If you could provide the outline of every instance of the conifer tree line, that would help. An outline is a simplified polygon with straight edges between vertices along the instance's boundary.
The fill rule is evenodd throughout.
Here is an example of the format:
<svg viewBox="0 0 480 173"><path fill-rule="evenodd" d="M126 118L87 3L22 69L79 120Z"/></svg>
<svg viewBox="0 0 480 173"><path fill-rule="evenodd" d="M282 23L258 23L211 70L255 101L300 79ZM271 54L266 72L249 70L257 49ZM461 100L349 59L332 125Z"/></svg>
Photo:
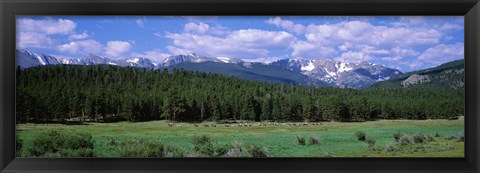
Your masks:
<svg viewBox="0 0 480 173"><path fill-rule="evenodd" d="M286 84L261 82L216 74L180 70L152 69L99 65L95 66L61 65L54 66L42 66L23 69L17 68L16 77L16 109L17 123L44 123L48 122L63 123L73 120L102 122L125 121L135 122L140 121L160 120L164 119L174 121L233 121L237 120L285 122L290 121L363 121L381 119L451 119L464 114L464 90L421 88L371 88L362 90L331 88L319 88Z"/></svg>

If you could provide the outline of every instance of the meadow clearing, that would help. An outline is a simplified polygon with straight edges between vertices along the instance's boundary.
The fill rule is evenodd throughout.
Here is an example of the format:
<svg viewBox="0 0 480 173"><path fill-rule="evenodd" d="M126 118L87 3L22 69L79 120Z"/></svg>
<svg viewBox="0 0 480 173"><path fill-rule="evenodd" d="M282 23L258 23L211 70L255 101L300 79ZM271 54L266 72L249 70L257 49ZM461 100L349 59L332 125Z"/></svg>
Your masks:
<svg viewBox="0 0 480 173"><path fill-rule="evenodd" d="M117 144L133 139L144 140L161 141L168 146L175 146L186 152L186 157L191 156L190 152L194 146L191 139L195 136L204 135L209 137L213 143L218 145L239 143L244 144L256 144L263 147L268 153L268 157L464 157L464 145L463 138L459 141L458 136L464 132L464 117L454 120L382 120L363 122L329 122L302 124L304 123L265 123L265 125L253 122L248 126L239 126L239 124L218 124L211 122L197 124L189 123L179 123L171 124L165 121L101 123L89 123L81 125L43 124L17 124L17 138L22 140L23 145L20 156L29 157L27 150L32 146L32 140L39 135L51 130L68 133L84 133L92 135L95 157L120 157ZM400 131L405 136L411 136L411 141L404 145L393 136ZM367 140L361 141L356 135L360 132L364 132ZM421 142L413 141L415 135L421 135L425 137ZM305 138L304 144L297 139ZM316 140L312 145L311 138Z"/></svg>

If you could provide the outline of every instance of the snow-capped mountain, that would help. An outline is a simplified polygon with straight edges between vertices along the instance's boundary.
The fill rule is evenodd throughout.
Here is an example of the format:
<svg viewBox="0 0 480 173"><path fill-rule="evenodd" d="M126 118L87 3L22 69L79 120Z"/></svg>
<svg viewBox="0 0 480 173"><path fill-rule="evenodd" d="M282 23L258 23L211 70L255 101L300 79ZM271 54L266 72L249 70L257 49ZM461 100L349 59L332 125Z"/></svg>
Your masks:
<svg viewBox="0 0 480 173"><path fill-rule="evenodd" d="M309 60L301 59L283 59L271 63L271 65L301 73L314 78L328 83L334 86L344 88L365 88L379 81L387 80L392 76L403 73L401 71L383 66L366 62L356 63L348 63L326 59Z"/></svg>
<svg viewBox="0 0 480 173"><path fill-rule="evenodd" d="M284 59L269 63L262 63L265 67L259 66L257 67L266 68L270 66L291 71L306 76L314 83L322 83L315 86L323 86L328 85L343 88L365 88L377 82L387 80L392 76L402 74L401 71L383 66L366 62L356 63L348 63L325 59L310 60L302 59ZM22 50L17 50L16 60L18 65L23 68L27 68L35 66L63 64L86 65L96 65L100 64L115 65L126 67L134 67L154 69L178 66L185 63L191 63L196 64L206 62L211 62L218 63L216 68L222 69L231 68L244 68L253 70L254 62L245 62L239 59L228 57L210 57L200 56L193 53L186 55L177 55L166 57L164 61L160 63L156 63L147 58L137 57L119 60L113 60L106 57L90 54L80 58L69 59L65 58L58 58L41 54L37 54ZM303 84L308 83L304 81Z"/></svg>
<svg viewBox="0 0 480 173"><path fill-rule="evenodd" d="M197 63L209 61L218 62L228 63L232 63L236 64L238 63L242 63L243 61L238 59L226 57L217 57L215 58L200 56L194 53L190 53L192 54L184 55L176 55L168 57L164 60L164 63L160 66L162 67L166 67L182 63L187 62L192 62Z"/></svg>
<svg viewBox="0 0 480 173"><path fill-rule="evenodd" d="M32 67L34 66L54 64L64 64L63 62L58 60L57 58L50 56L43 55L31 53L31 52L23 50L17 50L16 55L17 59L16 57L17 64L24 68Z"/></svg>

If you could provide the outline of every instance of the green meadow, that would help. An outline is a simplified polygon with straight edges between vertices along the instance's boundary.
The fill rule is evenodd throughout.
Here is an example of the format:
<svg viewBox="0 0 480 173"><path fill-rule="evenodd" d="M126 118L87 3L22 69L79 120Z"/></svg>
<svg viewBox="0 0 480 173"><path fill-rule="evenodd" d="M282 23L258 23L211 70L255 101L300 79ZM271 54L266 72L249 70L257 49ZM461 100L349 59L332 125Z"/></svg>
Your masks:
<svg viewBox="0 0 480 173"><path fill-rule="evenodd" d="M152 121L131 123L127 122L107 123L88 123L81 125L42 124L17 124L17 137L22 140L23 146L19 155L25 157L30 157L27 151L32 145L33 139L46 132L53 130L70 134L77 133L86 133L92 135L94 144L94 152L96 157L120 157L117 146L111 143L120 143L131 139L140 140L162 141L165 145L177 147L188 153L193 149L192 138L199 135L206 135L217 145L239 143L247 145L254 144L264 147L268 153L268 157L464 157L464 142L452 139L464 131L464 117L457 120L382 120L363 122L324 122L320 124L294 125L290 123L274 125L259 125L254 122L252 126L240 127L236 124L218 124L211 122L197 124L189 123L180 123L170 124L166 121ZM413 142L407 145L403 145L394 139L394 134L400 132L407 136L412 136L416 134L422 134L431 138L420 143ZM367 138L373 138L374 143L371 147L367 142L358 140L355 134L360 131L364 132ZM308 142L310 137L315 137L319 140L318 144L312 144ZM303 146L297 141L296 136L307 139ZM205 124L210 125L205 128Z"/></svg>

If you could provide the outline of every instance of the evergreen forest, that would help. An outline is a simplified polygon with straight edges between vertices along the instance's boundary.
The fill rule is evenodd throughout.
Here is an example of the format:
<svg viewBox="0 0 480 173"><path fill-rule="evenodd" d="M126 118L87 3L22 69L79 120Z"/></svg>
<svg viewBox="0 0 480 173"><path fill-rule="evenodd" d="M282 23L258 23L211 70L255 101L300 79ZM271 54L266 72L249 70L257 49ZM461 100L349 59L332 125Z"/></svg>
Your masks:
<svg viewBox="0 0 480 173"><path fill-rule="evenodd" d="M453 119L464 115L464 90L437 88L389 88L373 87L361 90L326 87L319 88L280 83L261 82L217 74L189 71L178 69L153 69L100 65L91 66L73 65L56 65L52 66L41 66L24 69L16 68L16 103L17 123L45 123L94 122L109 122L126 121L133 122L157 120L169 120L173 122L190 122L213 121L221 122L248 121L301 122L331 121L348 122L357 122L381 119Z"/></svg>

